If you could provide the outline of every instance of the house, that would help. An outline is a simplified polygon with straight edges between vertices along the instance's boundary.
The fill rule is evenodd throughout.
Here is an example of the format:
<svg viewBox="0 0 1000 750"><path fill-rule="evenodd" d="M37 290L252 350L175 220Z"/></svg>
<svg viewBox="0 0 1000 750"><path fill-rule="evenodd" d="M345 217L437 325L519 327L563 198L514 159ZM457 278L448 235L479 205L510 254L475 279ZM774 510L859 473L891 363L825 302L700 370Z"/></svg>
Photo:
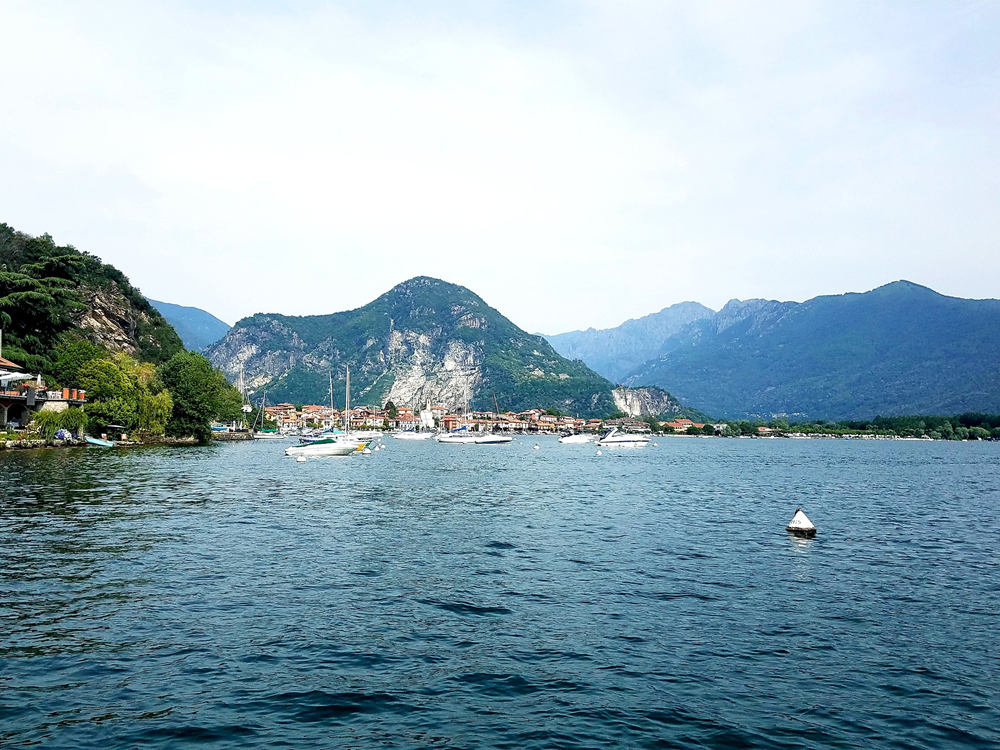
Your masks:
<svg viewBox="0 0 1000 750"><path fill-rule="evenodd" d="M30 422L34 413L41 411L49 411L60 412L74 406L82 406L86 400L86 391L66 388L59 391L47 391L40 375L33 375L27 372L19 365L0 356L0 427L18 426L23 427Z"/></svg>

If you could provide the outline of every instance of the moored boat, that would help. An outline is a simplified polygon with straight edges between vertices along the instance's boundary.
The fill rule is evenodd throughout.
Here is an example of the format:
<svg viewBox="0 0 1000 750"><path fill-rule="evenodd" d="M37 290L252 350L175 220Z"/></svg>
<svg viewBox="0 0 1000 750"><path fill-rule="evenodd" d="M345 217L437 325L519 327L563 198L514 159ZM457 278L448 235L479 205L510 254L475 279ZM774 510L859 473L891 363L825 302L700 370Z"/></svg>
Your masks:
<svg viewBox="0 0 1000 750"><path fill-rule="evenodd" d="M342 456L363 451L368 445L367 441L349 438L348 436L338 436L338 437L315 441L311 443L292 446L285 449L285 456L304 456L308 457L331 456Z"/></svg>
<svg viewBox="0 0 1000 750"><path fill-rule="evenodd" d="M414 430L405 430L407 431L398 432L393 434L394 439L403 440L425 440L433 438L435 433L430 431L417 432Z"/></svg>
<svg viewBox="0 0 1000 750"><path fill-rule="evenodd" d="M614 427L603 433L597 443L598 446L607 447L634 447L638 448L645 447L650 441L649 436L640 434L624 432L616 427Z"/></svg>
<svg viewBox="0 0 1000 750"><path fill-rule="evenodd" d="M488 434L476 438L474 442L479 445L494 444L503 444L510 443L515 439L511 436L495 434Z"/></svg>

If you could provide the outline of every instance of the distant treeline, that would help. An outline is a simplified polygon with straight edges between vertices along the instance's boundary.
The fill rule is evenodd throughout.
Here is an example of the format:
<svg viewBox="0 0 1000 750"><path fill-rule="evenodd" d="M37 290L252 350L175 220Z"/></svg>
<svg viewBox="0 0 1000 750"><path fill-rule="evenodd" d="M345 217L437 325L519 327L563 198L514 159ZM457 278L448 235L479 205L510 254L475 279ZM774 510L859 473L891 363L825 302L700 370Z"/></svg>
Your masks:
<svg viewBox="0 0 1000 750"><path fill-rule="evenodd" d="M955 440L986 439L1000 440L1000 414L965 413L954 416L917 416L879 417L869 420L863 420L790 422L786 420L757 421L741 420L727 423L724 429L717 431L713 425L706 424L704 428L695 428L687 430L692 434L712 434L726 436L758 435L762 432L784 434L877 435Z"/></svg>

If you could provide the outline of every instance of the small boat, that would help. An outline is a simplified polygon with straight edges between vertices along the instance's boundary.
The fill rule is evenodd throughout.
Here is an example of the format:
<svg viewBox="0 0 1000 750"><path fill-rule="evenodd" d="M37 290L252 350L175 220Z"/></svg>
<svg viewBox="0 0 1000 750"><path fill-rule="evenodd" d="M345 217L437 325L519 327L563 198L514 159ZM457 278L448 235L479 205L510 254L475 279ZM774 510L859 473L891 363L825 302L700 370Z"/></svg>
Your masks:
<svg viewBox="0 0 1000 750"><path fill-rule="evenodd" d="M495 434L489 434L475 438L475 444L485 445L492 444L504 444L513 442L514 438L510 436Z"/></svg>
<svg viewBox="0 0 1000 750"><path fill-rule="evenodd" d="M115 446L115 442L102 439L92 437L88 435L84 437L88 444L98 447L110 448Z"/></svg>
<svg viewBox="0 0 1000 750"><path fill-rule="evenodd" d="M445 434L438 435L436 439L438 443L469 444L475 444L477 440L477 436L470 432L464 426Z"/></svg>
<svg viewBox="0 0 1000 750"><path fill-rule="evenodd" d="M308 457L331 456L342 456L361 452L367 448L368 442L363 440L353 439L346 436L338 436L338 437L321 440L306 444L291 446L285 449L285 456L304 456Z"/></svg>
<svg viewBox="0 0 1000 750"><path fill-rule="evenodd" d="M513 442L513 436L505 435L494 433L481 435L474 440L475 444L483 445L500 444L505 444ZM500 414L495 392L493 393L494 406L494 413L498 421Z"/></svg>
<svg viewBox="0 0 1000 750"><path fill-rule="evenodd" d="M285 455L299 457L342 456L365 452L372 439L359 435L350 435L350 371L348 365L347 370L345 391L346 395L345 420L346 433L326 433L318 438L306 443L286 448ZM330 376L331 411L333 408L332 370Z"/></svg>
<svg viewBox="0 0 1000 750"><path fill-rule="evenodd" d="M558 440L559 443L570 444L579 444L590 443L594 438L594 436L582 433L569 432L561 435Z"/></svg>
<svg viewBox="0 0 1000 750"><path fill-rule="evenodd" d="M646 446L650 441L649 436L639 434L623 432L618 427L614 427L603 433L597 443L598 446L607 447L630 447L641 448Z"/></svg>
<svg viewBox="0 0 1000 750"><path fill-rule="evenodd" d="M398 432L393 434L394 439L403 440L425 440L433 438L435 433L431 431L416 432L415 430L405 430L407 431Z"/></svg>
<svg viewBox="0 0 1000 750"><path fill-rule="evenodd" d="M298 438L300 444L309 444L336 438L345 434L339 430L333 429L319 434L307 435L303 435Z"/></svg>
<svg viewBox="0 0 1000 750"><path fill-rule="evenodd" d="M254 432L253 433L253 439L285 439L286 436L277 430L259 430Z"/></svg>
<svg viewBox="0 0 1000 750"><path fill-rule="evenodd" d="M256 429L256 421L251 427L251 432L253 439L283 439L286 437L277 429L265 429L263 426L266 419L266 390L263 395L261 406L258 416L261 418L261 429Z"/></svg>

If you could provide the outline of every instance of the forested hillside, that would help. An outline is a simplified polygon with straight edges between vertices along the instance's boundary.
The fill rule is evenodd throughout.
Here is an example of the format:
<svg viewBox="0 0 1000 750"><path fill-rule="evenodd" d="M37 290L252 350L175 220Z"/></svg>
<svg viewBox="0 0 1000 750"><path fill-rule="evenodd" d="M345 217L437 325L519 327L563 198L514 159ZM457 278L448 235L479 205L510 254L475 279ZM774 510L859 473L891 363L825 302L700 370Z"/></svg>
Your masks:
<svg viewBox="0 0 1000 750"><path fill-rule="evenodd" d="M343 404L345 366L350 365L356 402L379 405L390 399L397 405L417 406L434 403L457 409L492 409L494 393L502 409L555 408L568 413L602 416L615 410L609 382L582 363L561 357L542 337L526 333L468 289L429 277L417 277L401 284L359 309L327 315L299 317L260 313L238 322L223 340L208 349L210 359L235 379L242 365L257 398L267 391L269 401L281 400L320 403L329 401L328 372L333 373L337 403Z"/></svg>
<svg viewBox="0 0 1000 750"><path fill-rule="evenodd" d="M768 416L782 414L799 419L869 419L877 415L954 414L965 412L1000 412L1000 301L963 299L944 296L917 284L900 280L866 293L817 297L803 303L756 300L731 302L713 318L696 322L664 343L662 356L635 370L626 382L665 387L688 404L720 417Z"/></svg>
<svg viewBox="0 0 1000 750"><path fill-rule="evenodd" d="M34 374L40 374L48 388L84 389L87 394L86 405L59 413L42 411L30 427L50 438L57 427L103 432L109 424L122 425L127 432L148 435L192 436L209 440L211 419L233 420L241 415L241 396L203 356L186 351L176 332L120 270L70 245L58 246L49 235L32 237L0 223L0 328L3 332L3 356Z"/></svg>
<svg viewBox="0 0 1000 750"><path fill-rule="evenodd" d="M113 352L123 352L153 363L165 362L184 347L175 331L120 270L70 245L58 246L48 234L33 238L0 222L0 324L4 331L4 353L7 358L16 360L33 370L46 371L50 368L52 352L66 334L83 337Z"/></svg>

